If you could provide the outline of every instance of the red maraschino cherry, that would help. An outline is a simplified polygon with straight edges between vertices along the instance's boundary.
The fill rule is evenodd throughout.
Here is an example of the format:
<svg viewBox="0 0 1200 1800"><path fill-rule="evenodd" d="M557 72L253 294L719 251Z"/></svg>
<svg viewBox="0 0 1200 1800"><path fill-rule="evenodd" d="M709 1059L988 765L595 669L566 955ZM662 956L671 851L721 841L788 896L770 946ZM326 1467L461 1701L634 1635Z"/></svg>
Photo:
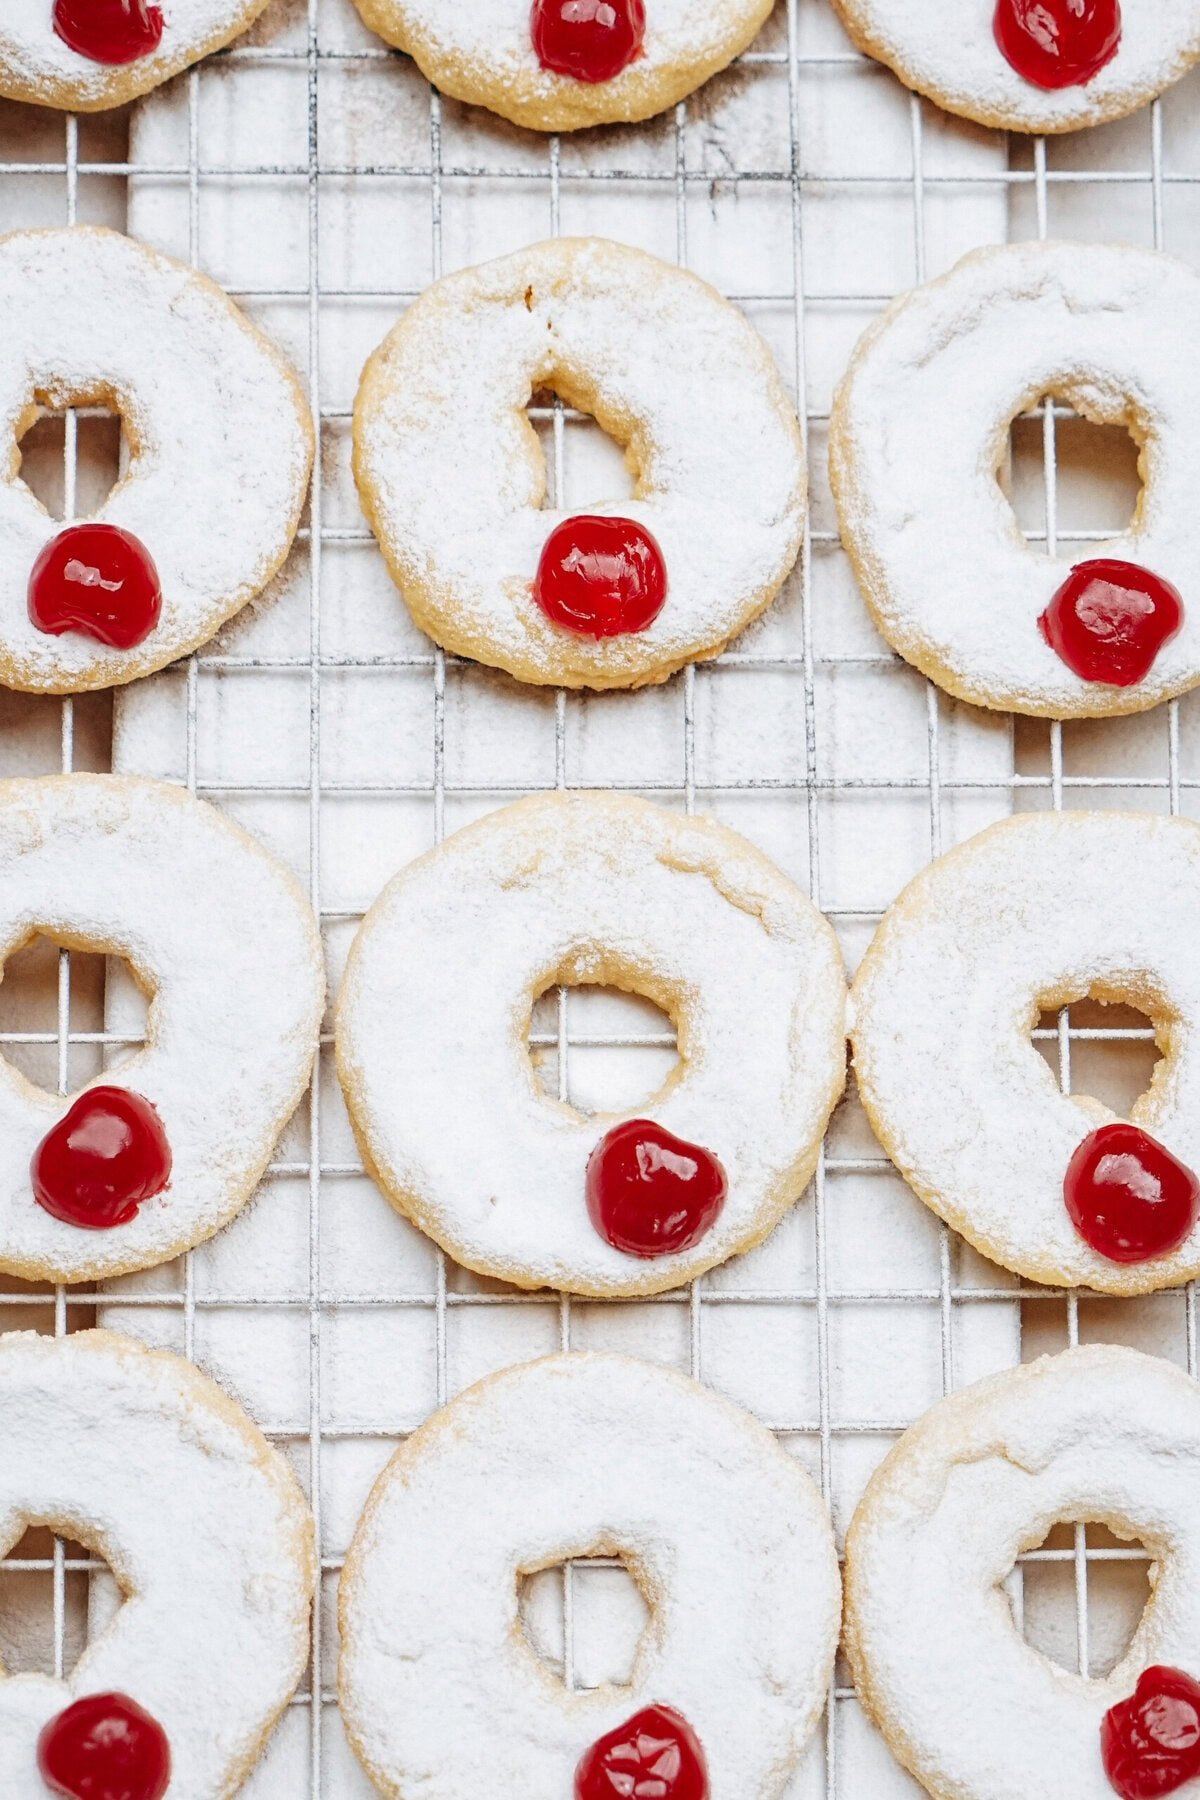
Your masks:
<svg viewBox="0 0 1200 1800"><path fill-rule="evenodd" d="M644 1258L675 1254L694 1248L710 1230L724 1205L728 1185L723 1167L713 1153L677 1137L650 1120L640 1119L618 1124L603 1137L589 1159L586 1176L586 1197L589 1216L597 1232L619 1251Z"/></svg>
<svg viewBox="0 0 1200 1800"><path fill-rule="evenodd" d="M142 1203L165 1189L173 1167L170 1148L158 1111L143 1097L116 1086L97 1086L84 1092L38 1146L31 1163L31 1178L36 1201L51 1215L68 1224L87 1229L107 1229L131 1222Z"/></svg>
<svg viewBox="0 0 1200 1800"><path fill-rule="evenodd" d="M1113 1122L1088 1135L1071 1157L1064 1183L1064 1200L1075 1228L1090 1246L1110 1261L1131 1264L1170 1254L1182 1244L1194 1226L1200 1206L1200 1185L1194 1173L1147 1133L1132 1124Z"/></svg>
<svg viewBox="0 0 1200 1800"><path fill-rule="evenodd" d="M104 1693L83 1698L68 1707L45 1726L38 1741L37 1760L40 1775L51 1791L72 1800L162 1800L170 1781L171 1759L168 1739L159 1723L132 1699L122 1693Z"/></svg>
<svg viewBox="0 0 1200 1800"><path fill-rule="evenodd" d="M709 1800L708 1769L702 1748L692 1728L679 1713L665 1706L652 1704L588 1749L578 1766L575 1779L575 1800Z"/></svg>
<svg viewBox="0 0 1200 1800"><path fill-rule="evenodd" d="M1038 622L1044 639L1068 667L1083 680L1121 687L1133 686L1147 677L1161 648L1181 629L1184 617L1183 597L1172 584L1135 564L1113 559L1098 559L1078 564L1056 593Z"/></svg>
<svg viewBox="0 0 1200 1800"><path fill-rule="evenodd" d="M164 30L164 19L161 7L146 0L55 0L53 18L54 32L76 53L96 62L111 65L125 65L144 58L159 48ZM21 5L40 4L43 0L21 0Z"/></svg>
<svg viewBox="0 0 1200 1800"><path fill-rule="evenodd" d="M565 520L550 534L542 553L533 588L534 599L545 614L561 628L599 639L643 631L653 622L666 602L667 576L663 553L653 536L635 521L621 517L578 515Z"/></svg>
<svg viewBox="0 0 1200 1800"><path fill-rule="evenodd" d="M149 551L134 534L109 524L91 523L68 527L47 544L35 562L28 587L28 616L38 629L54 636L77 630L115 648L126 650L141 644L157 626L163 599L157 570Z"/></svg>
<svg viewBox="0 0 1200 1800"><path fill-rule="evenodd" d="M533 46L542 68L592 85L613 79L642 54L646 25L645 0L534 0L530 23Z"/></svg>
<svg viewBox="0 0 1200 1800"><path fill-rule="evenodd" d="M1183 1671L1165 1666L1151 1666L1140 1676L1133 1696L1110 1709L1101 1724L1101 1751L1107 1779L1122 1800L1151 1800L1170 1793L1200 1774L1200 1685Z"/></svg>
<svg viewBox="0 0 1200 1800"><path fill-rule="evenodd" d="M1114 58L1121 43L1122 23L1120 0L997 0L994 22L994 37L1007 62L1026 80L1042 89L1057 90L1088 83Z"/></svg>

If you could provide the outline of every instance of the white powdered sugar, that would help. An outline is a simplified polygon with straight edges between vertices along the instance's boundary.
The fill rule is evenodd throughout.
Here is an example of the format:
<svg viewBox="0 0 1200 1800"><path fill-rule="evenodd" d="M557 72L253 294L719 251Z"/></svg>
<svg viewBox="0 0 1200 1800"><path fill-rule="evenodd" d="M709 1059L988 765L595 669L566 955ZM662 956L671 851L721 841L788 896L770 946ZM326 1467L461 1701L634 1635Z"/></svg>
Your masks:
<svg viewBox="0 0 1200 1800"><path fill-rule="evenodd" d="M35 1761L41 1728L77 1699L107 1692L126 1693L160 1722L169 1740L172 1761L171 1800L215 1800L235 1792L303 1671L308 1651L308 1617L316 1567L311 1515L291 1470L245 1415L190 1364L107 1332L88 1332L57 1339L26 1332L0 1337L0 1540L6 1555L30 1523L44 1523L106 1558L125 1594L124 1604L104 1631L90 1643L66 1682L32 1672L0 1678L0 1760L6 1795L42 1792Z"/></svg>
<svg viewBox="0 0 1200 1800"><path fill-rule="evenodd" d="M1155 252L1115 246L1033 242L973 252L947 276L900 299L864 337L837 398L830 445L842 535L880 629L898 651L957 696L981 704L1054 717L1144 710L1200 681L1200 540L1193 530L1195 466L1200 455L1200 276L1182 263ZM1050 393L1096 422L1129 427L1141 445L1144 496L1131 530L1067 559L1026 543L997 478L1013 417ZM1142 565L1180 588L1187 612L1183 628L1136 687L1118 689L1086 682L1073 673L1041 637L1038 619L1075 562L1115 557Z"/></svg>
<svg viewBox="0 0 1200 1800"><path fill-rule="evenodd" d="M262 588L286 555L298 523L311 463L312 430L304 400L278 353L218 288L192 270L114 232L81 227L14 234L0 241L0 438L8 438L0 489L0 666L9 685L52 692L108 685L150 672L201 643ZM39 630L28 617L27 592L32 565L60 528L21 480L16 441L36 404L56 406L101 399L121 410L132 454L127 472L95 517L135 533L150 551L163 584L162 618L145 643L130 651L116 651L76 632L54 637Z"/></svg>
<svg viewBox="0 0 1200 1800"><path fill-rule="evenodd" d="M695 656L714 654L770 602L797 557L805 514L805 462L797 423L768 349L747 321L702 280L638 251L600 239L552 241L440 281L409 310L365 370L356 410L356 470L365 505L393 572L420 624L446 647L500 666L525 679L604 687L660 680ZM568 514L544 509L546 463L524 410L533 390L546 384L590 412L623 444L638 480L634 499L573 508L634 518L654 535L664 552L669 581L666 606L646 631L598 642L558 628L537 607L530 588L546 538Z"/></svg>
<svg viewBox="0 0 1200 1800"><path fill-rule="evenodd" d="M570 1795L576 1765L589 1745L651 1703L681 1712L702 1741L714 1800L778 1797L824 1705L840 1619L838 1571L829 1516L811 1479L750 1416L684 1376L619 1356L587 1353L550 1358L493 1376L459 1397L406 1443L380 1478L358 1528L342 1577L339 1697L351 1739L381 1792L414 1800L518 1799ZM524 1639L518 1609L518 1577L588 1553L621 1556L652 1613L628 1684L570 1693Z"/></svg>
<svg viewBox="0 0 1200 1800"><path fill-rule="evenodd" d="M1100 1753L1100 1725L1106 1710L1129 1696L1147 1665L1200 1669L1200 1391L1184 1371L1167 1362L1116 1346L1087 1346L997 1375L940 1402L905 1434L871 1482L849 1532L846 1563L847 1635L856 1686L896 1754L937 1800L989 1800L1035 1794L1047 1800L1113 1800ZM1107 1676L1088 1679L1053 1663L1023 1640L1002 1585L1022 1551L1040 1546L1055 1522L1105 1522L1119 1537L1141 1539L1152 1559L1150 1600L1125 1655Z"/></svg>
<svg viewBox="0 0 1200 1800"><path fill-rule="evenodd" d="M833 0L854 39L886 63L907 83L952 111L995 125L1043 133L1079 128L1124 115L1152 98L1187 71L1200 54L1200 0L1121 0L1122 29L1119 49L1110 62L1088 83L1048 92L1023 78L999 50L993 31L996 0L841 0Z"/></svg>
<svg viewBox="0 0 1200 1800"><path fill-rule="evenodd" d="M654 1292L678 1285L760 1240L801 1193L812 1172L823 1131L845 1079L845 982L835 934L810 901L753 846L709 820L686 818L628 796L562 793L519 802L465 829L399 874L368 913L352 950L338 1003L338 1070L368 1162L395 1203L466 1266L521 1284L609 1294ZM527 1050L532 1002L555 981L617 985L653 998L676 1022L681 1063L657 1096L623 1116L645 1117L719 1157L729 1181L728 1199L715 1225L692 1251L645 1261L620 1253L596 1233L585 1208L585 1168L612 1117L583 1117L539 1090Z"/></svg>
<svg viewBox="0 0 1200 1800"><path fill-rule="evenodd" d="M133 64L113 65L97 62L74 51L54 30L54 0L12 0L0 22L0 92L22 100L91 109L147 92L189 64L229 42L262 12L269 0L156 0L164 16L163 38L157 50Z"/></svg>
<svg viewBox="0 0 1200 1800"><path fill-rule="evenodd" d="M71 1103L28 1082L11 1064L0 1059L0 1268L25 1277L79 1281L151 1266L210 1236L244 1204L261 1176L279 1132L305 1089L316 1048L325 987L320 944L309 904L289 871L214 808L165 783L79 774L0 783L0 959L7 958L37 931L69 946L125 956L150 998L146 1045L87 1085L121 1085L149 1100L160 1115L172 1152L172 1174L166 1190L143 1204L132 1222L106 1230L79 1229L50 1215L34 1199L29 1176L33 1151Z"/></svg>
<svg viewBox="0 0 1200 1800"><path fill-rule="evenodd" d="M368 25L413 55L427 76L455 98L478 102L534 129L571 129L608 120L641 119L672 104L725 65L751 42L771 10L772 0L647 0L645 34L641 54L614 78L601 83L584 82L543 68L535 51L530 26L531 0L472 0L470 5L450 5L444 0L354 0Z"/></svg>
<svg viewBox="0 0 1200 1800"><path fill-rule="evenodd" d="M1172 1255L1125 1266L1098 1255L1075 1230L1064 1204L1063 1181L1072 1154L1089 1133L1117 1116L1093 1098L1066 1095L1030 1038L1041 1012L1089 995L1136 1005L1153 1018L1164 1060L1129 1116L1192 1169L1200 1170L1200 954L1195 922L1200 901L1200 826L1185 819L1112 812L1018 815L987 829L922 872L886 914L854 984L852 1035L858 1086L882 1143L919 1195L988 1257L1035 1280L1133 1293L1174 1285L1200 1273L1200 1224Z"/></svg>

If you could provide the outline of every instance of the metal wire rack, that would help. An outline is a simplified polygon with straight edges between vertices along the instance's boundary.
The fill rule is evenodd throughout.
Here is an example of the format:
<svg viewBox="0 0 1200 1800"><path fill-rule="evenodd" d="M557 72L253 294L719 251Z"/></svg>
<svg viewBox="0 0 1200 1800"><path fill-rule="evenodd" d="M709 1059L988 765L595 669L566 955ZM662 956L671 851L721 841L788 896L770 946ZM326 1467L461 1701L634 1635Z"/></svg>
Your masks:
<svg viewBox="0 0 1200 1800"><path fill-rule="evenodd" d="M860 816L904 872L1011 808L1105 803L1186 812L1200 778L1188 701L1131 724L1007 728L949 703L858 626L825 488L823 449L830 381L862 324L897 290L938 271L956 249L1010 235L1138 236L1183 256L1200 256L1200 144L1188 127L1189 83L1130 124L1063 144L1001 142L945 120L835 38L822 0L782 0L762 43L664 123L575 143L515 136L425 90L408 63L355 31L348 0L278 0L254 36L177 82L187 155L158 161L83 149L79 120L61 121L62 153L23 152L17 113L0 117L0 188L23 222L76 222L98 186L154 180L185 195L188 255L204 268L206 213L233 184L302 194L307 280L283 280L272 267L227 285L251 311L290 305L303 315L304 360L321 440L296 582L277 603L295 613L294 642L231 634L158 683L175 683L187 787L235 811L266 802L303 821L295 851L331 944L362 916L330 876L329 823L341 802L414 802L434 843L462 818L537 786L618 785L727 817L800 875L856 957L901 876L879 891L860 841L846 847L839 820ZM331 630L329 558L352 558L351 591L375 549L364 524L341 513L338 466L350 405L328 372L324 339L338 310L376 302L397 312L422 286L329 277L322 226L332 192L361 204L376 187L422 198L430 277L459 260L470 227L447 246L447 206L478 219L516 190L551 234L600 213L621 237L620 208L653 207L654 248L713 274L714 238L746 208L775 246L776 281L716 280L773 334L808 432L815 505L799 568L776 614L714 663L636 697L530 696L415 641L363 648ZM374 1470L421 1417L465 1383L458 1324L521 1313L537 1350L612 1341L679 1362L753 1407L819 1478L841 1528L866 1475L899 1431L941 1392L995 1365L1087 1336L1137 1341L1196 1367L1195 1290L1123 1305L1014 1283L931 1223L871 1142L852 1098L836 1120L808 1198L763 1252L682 1292L614 1308L474 1281L436 1254L424 1279L342 1279L326 1253L349 1190L361 1185L324 1055L301 1119L283 1143L265 1186L303 1194L300 1273L265 1297L190 1254L167 1277L106 1294L6 1283L0 1320L64 1333L111 1314L171 1331L184 1354L219 1364L209 1326L240 1313L285 1319L304 1366L302 1404L258 1422L297 1460L318 1517L323 1571L307 1682L250 1790L259 1796L367 1794L340 1738L333 1685L331 1596L347 1543L345 1502L326 1485L339 1445L363 1446ZM404 1416L340 1416L331 1341L341 1320L367 1314L425 1320L426 1390ZM273 66L303 84L302 152L293 159L246 161L209 151L204 95L214 81L235 95L243 76ZM216 689L273 676L300 686L295 775L212 764L206 732L237 734L207 703ZM663 1057L674 1047L670 1032L558 991L530 1041L564 1100L584 1054ZM427 761L412 771L382 752L366 772L335 774L328 749L333 688L395 680ZM840 1669L819 1738L789 1793L911 1792L874 1739ZM372 69L425 106L421 154L385 161L328 155L343 79ZM1090 1538L1082 1523L1025 1556L1011 1588L1019 1617L1031 1571L1066 1571L1076 1664L1093 1667L1096 1584L1143 1552ZM72 1054L116 1055L138 1035L72 1013L72 955L59 952L54 1024L24 1021L0 1033L5 1052L53 1051L59 1092L70 1090ZM4 1563L5 1576L49 1582L49 1668L67 1667L69 1583L103 1578L97 1558L59 1541ZM1043 502L1027 536L1046 546L1102 539L1121 521L1063 519L1059 454L1065 414L1050 398L1036 410ZM72 701L17 704L0 695L0 774L26 770L58 708L56 768L76 767L78 707ZM1073 1057L1143 1055L1149 1029L1064 1012L1039 1031L1069 1089ZM486 704L545 744L544 773L476 767L460 748ZM877 228L879 204L904 212L905 226L845 280L826 271L827 220L861 240ZM587 1682L574 1642L587 1608L586 1570L562 1570L556 1650L566 1683ZM553 397L533 408L558 494L569 485L569 437L588 426ZM874 167L854 149L864 118L886 107L895 133ZM75 510L79 417L65 415L64 515ZM889 1246L910 1246L896 1275L859 1240L882 1219ZM863 697L911 735L902 745L867 732ZM1062 1648L1063 1596L1051 1596L1047 1642ZM897 1349L920 1366L912 1382L895 1375ZM988 1313L1004 1327L978 1341L974 1322ZM359 1360L376 1384L389 1379L389 1363ZM481 1353L489 1367L511 1355L507 1339ZM507 248L536 236L526 211Z"/></svg>

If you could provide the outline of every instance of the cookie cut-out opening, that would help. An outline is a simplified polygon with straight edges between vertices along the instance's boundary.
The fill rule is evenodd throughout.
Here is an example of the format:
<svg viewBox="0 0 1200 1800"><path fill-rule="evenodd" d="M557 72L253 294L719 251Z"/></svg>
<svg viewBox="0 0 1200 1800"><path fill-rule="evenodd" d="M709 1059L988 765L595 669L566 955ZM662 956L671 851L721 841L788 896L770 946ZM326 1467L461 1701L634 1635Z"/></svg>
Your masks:
<svg viewBox="0 0 1200 1800"><path fill-rule="evenodd" d="M70 426L66 409L39 406L19 442L20 478L54 520L87 519L99 512L122 477L128 462L129 448L123 419L119 411L103 401L77 407ZM70 504L71 463L74 467L74 504Z"/></svg>
<svg viewBox="0 0 1200 1800"><path fill-rule="evenodd" d="M33 1673L68 1678L89 1645L99 1637L119 1609L124 1597L106 1557L94 1546L71 1539L61 1539L57 1565L54 1533L46 1524L30 1524L0 1563L0 1664L7 1675ZM61 1574L60 1604L55 1601Z"/></svg>
<svg viewBox="0 0 1200 1800"><path fill-rule="evenodd" d="M64 947L48 934L38 933L8 957L0 971L0 1054L27 1079L50 1094L72 1093L104 1073L117 1071L147 1041L149 997L126 959L98 951Z"/></svg>
<svg viewBox="0 0 1200 1800"><path fill-rule="evenodd" d="M1057 1523L1039 1546L1024 1553L1005 1585L1017 1629L1031 1647L1063 1669L1097 1679L1108 1675L1127 1653L1150 1597L1151 1557L1141 1541L1120 1539L1103 1523Z"/></svg>
<svg viewBox="0 0 1200 1800"><path fill-rule="evenodd" d="M569 1690L588 1690L603 1686L629 1687L650 1616L646 1600L628 1564L621 1557L578 1557L518 1577L519 1616L526 1641L541 1663Z"/></svg>
<svg viewBox="0 0 1200 1800"><path fill-rule="evenodd" d="M1120 1117L1130 1117L1137 1103L1149 1094L1164 1053L1156 1038L1154 1021L1137 1007L1120 1001L1107 1002L1089 995L1073 1001L1066 1009L1043 1007L1035 1027L1034 1044L1058 1080L1072 1095L1088 1097L1108 1107ZM1065 1049L1061 1020L1066 1013Z"/></svg>
<svg viewBox="0 0 1200 1800"><path fill-rule="evenodd" d="M1011 421L1006 458L1000 469L1000 482L1021 528L1035 549L1054 550L1061 556L1078 562L1098 553L1088 543L1126 534L1139 514L1143 492L1139 443L1127 425L1100 423L1082 415L1063 398L1050 395ZM1047 409L1053 429L1047 430Z"/></svg>
<svg viewBox="0 0 1200 1800"><path fill-rule="evenodd" d="M626 458L624 445L607 432L591 411L563 400L552 386L542 386L533 393L526 410L542 450L546 466L545 510L592 511L600 504L610 506L632 498L636 482Z"/></svg>
<svg viewBox="0 0 1200 1800"><path fill-rule="evenodd" d="M530 1054L537 1083L548 1098L568 1104L583 1116L626 1111L649 1103L662 1094L680 1064L675 1027L669 1015L650 998L609 986L571 983L549 987L534 1004L529 1040Z"/></svg>

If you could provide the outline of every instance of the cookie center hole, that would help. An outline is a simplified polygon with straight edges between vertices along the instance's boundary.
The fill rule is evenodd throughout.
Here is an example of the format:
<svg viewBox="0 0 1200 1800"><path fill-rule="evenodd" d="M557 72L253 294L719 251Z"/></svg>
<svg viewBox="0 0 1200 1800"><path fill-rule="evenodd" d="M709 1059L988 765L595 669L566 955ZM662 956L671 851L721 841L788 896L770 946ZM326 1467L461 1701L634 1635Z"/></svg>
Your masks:
<svg viewBox="0 0 1200 1800"><path fill-rule="evenodd" d="M1065 1670L1101 1679L1125 1657L1149 1599L1151 1558L1140 1541L1119 1540L1104 1524L1088 1523L1078 1529L1072 1523L1056 1524L1041 1545L1023 1555L1005 1584L1017 1629L1031 1647Z"/></svg>
<svg viewBox="0 0 1200 1800"><path fill-rule="evenodd" d="M674 1026L669 1016L648 998L613 988L593 985L548 988L534 1004L529 1039L530 1055L537 1082L547 1097L567 1103L584 1115L626 1111L649 1101L660 1093L679 1064Z"/></svg>
<svg viewBox="0 0 1200 1800"><path fill-rule="evenodd" d="M31 1525L0 1564L0 1660L8 1674L33 1673L68 1678L86 1649L110 1623L124 1598L110 1567L100 1553L79 1542L61 1539L62 1606L56 1609L55 1535L47 1526Z"/></svg>
<svg viewBox="0 0 1200 1800"><path fill-rule="evenodd" d="M543 505L547 510L582 511L602 501L611 502L631 499L635 485L621 446L603 428L592 414L566 404L550 387L536 389L528 405L529 418L538 437L546 463L546 490Z"/></svg>
<svg viewBox="0 0 1200 1800"><path fill-rule="evenodd" d="M29 1080L49 1093L58 1094L62 1075L61 1049L65 1044L65 1080L61 1090L72 1093L104 1072L116 1071L146 1042L148 1001L124 958L77 950L66 952L48 935L39 934L7 959L0 974L0 1053ZM59 1027L65 1008L66 1034Z"/></svg>
<svg viewBox="0 0 1200 1800"><path fill-rule="evenodd" d="M117 411L101 404L74 408L74 441L65 410L43 409L21 439L20 477L54 520L90 518L100 511L121 478L126 454L123 420ZM70 504L71 468L74 463L74 505Z"/></svg>
<svg viewBox="0 0 1200 1800"><path fill-rule="evenodd" d="M1011 423L1008 464L1001 471L1001 481L1020 526L1035 548L1049 549L1049 533L1053 530L1059 555L1079 561L1094 553L1087 544L1125 534L1134 522L1142 492L1137 443L1125 426L1098 424L1079 415L1063 402L1048 396L1033 413L1020 415ZM1052 408L1053 432L1046 433L1046 407ZM1047 482L1047 469L1052 460L1052 480Z"/></svg>
<svg viewBox="0 0 1200 1800"><path fill-rule="evenodd" d="M630 1686L639 1646L650 1620L646 1603L626 1564L617 1557L579 1558L518 1577L519 1616L527 1642L542 1663L569 1689L584 1690L606 1685Z"/></svg>
<svg viewBox="0 0 1200 1800"><path fill-rule="evenodd" d="M1150 1018L1136 1008L1122 1003L1105 1003L1090 997L1072 1003L1062 1014L1057 1010L1041 1011L1033 1042L1067 1092L1092 1097L1127 1119L1137 1101L1148 1093L1161 1056ZM1067 1021L1065 1062L1060 1020L1064 1015Z"/></svg>

